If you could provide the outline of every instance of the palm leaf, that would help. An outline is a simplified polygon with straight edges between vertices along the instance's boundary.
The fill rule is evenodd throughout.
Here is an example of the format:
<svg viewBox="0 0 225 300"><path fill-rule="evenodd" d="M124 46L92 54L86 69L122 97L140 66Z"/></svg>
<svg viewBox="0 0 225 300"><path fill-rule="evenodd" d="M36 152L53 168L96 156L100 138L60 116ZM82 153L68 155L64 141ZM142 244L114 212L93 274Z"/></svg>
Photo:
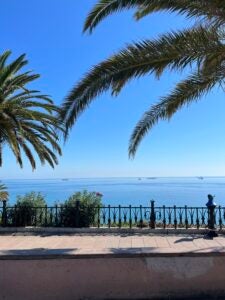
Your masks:
<svg viewBox="0 0 225 300"><path fill-rule="evenodd" d="M32 150L34 150L43 165L47 161L53 168L58 162L56 154L61 155L61 150L58 141L58 137L56 129L59 133L64 130L62 121L60 124L56 113L59 113L59 107L55 106L52 100L48 95L42 94L36 90L28 89L26 85L37 79L40 75L31 73L30 71L24 72L20 71L27 63L24 54L7 65L6 62L11 52L8 51L0 55L0 140L0 165L2 165L2 156L3 148L8 145L21 168L23 166L22 151L28 159L33 169L36 169L36 162Z"/></svg>
<svg viewBox="0 0 225 300"><path fill-rule="evenodd" d="M86 19L84 26L84 31L89 30L90 34L96 26L104 19L108 16L116 12L129 9L135 9L137 10L135 14L136 19L139 19L149 14L160 11L175 12L179 14L183 14L188 17L199 17L205 20L210 20L214 24L221 27L225 22L225 0L100 0L93 8Z"/></svg>
<svg viewBox="0 0 225 300"><path fill-rule="evenodd" d="M0 201L6 201L8 200L9 194L7 190L7 188L4 184L0 184Z"/></svg>
<svg viewBox="0 0 225 300"><path fill-rule="evenodd" d="M111 89L113 94L118 94L123 86L132 79L152 73L159 77L164 70L168 68L171 70L182 70L187 66L197 65L199 68L204 63L207 54L210 55L212 51L218 55L224 52L225 47L220 41L217 34L212 27L207 29L200 27L183 31L169 33L164 35L158 39L154 40L148 40L130 45L118 53L93 68L71 91L64 101L61 114L61 118L65 123L67 131L66 134L81 113L88 107L92 100L107 90Z"/></svg>
<svg viewBox="0 0 225 300"><path fill-rule="evenodd" d="M207 94L215 85L220 83L223 79L225 69L219 69L213 73L208 72L208 74L198 72L191 75L187 79L183 81L178 83L174 90L166 97L162 97L160 102L150 107L150 110L146 112L136 126L131 136L129 146L129 153L130 157L134 157L135 154L140 143L148 132L161 120L170 120L173 115L180 109L184 106L190 104L191 102L199 100L202 96Z"/></svg>

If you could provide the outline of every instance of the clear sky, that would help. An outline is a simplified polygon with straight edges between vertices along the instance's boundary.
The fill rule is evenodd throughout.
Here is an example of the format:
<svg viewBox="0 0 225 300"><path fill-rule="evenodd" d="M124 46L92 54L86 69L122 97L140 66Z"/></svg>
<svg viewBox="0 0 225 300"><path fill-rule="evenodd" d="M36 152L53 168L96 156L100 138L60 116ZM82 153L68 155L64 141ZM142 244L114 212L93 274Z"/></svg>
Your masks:
<svg viewBox="0 0 225 300"><path fill-rule="evenodd" d="M151 76L131 82L117 98L112 98L109 94L105 94L94 101L90 107L81 117L71 132L69 139L63 149L63 155L58 166L53 170L47 166L39 166L33 173L27 161L21 171L14 158L6 148L4 154L4 164L0 172L0 178L39 178L126 176L197 176L201 175L218 176L225 176L225 109L224 92L216 89L206 97L177 113L175 117L169 122L162 122L144 139L134 160L129 160L127 151L129 137L133 128L145 110L161 96L168 92L183 75L166 73L159 82ZM1 2L0 21L1 51L8 49L13 50L13 59L25 52L29 61L29 68L42 75L33 87L51 95L55 102L60 104L68 92L90 67L112 54L130 42L147 38L155 37L160 33L190 25L189 21L175 15L161 14L156 14L146 18L139 22L134 22L132 18L132 12L126 12L112 16L104 21L91 36L87 34L82 34L82 28L85 17L93 5L98 0L38 0L7 0Z"/></svg>

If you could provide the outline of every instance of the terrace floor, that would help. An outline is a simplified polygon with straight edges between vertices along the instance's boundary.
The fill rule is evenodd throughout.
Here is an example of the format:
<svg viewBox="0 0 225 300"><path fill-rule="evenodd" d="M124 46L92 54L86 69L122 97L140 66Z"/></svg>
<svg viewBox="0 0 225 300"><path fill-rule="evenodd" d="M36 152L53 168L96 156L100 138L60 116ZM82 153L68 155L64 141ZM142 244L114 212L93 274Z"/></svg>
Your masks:
<svg viewBox="0 0 225 300"><path fill-rule="evenodd" d="M18 233L10 234L0 234L0 259L14 258L43 257L57 256L64 257L74 257L106 255L113 256L124 256L147 255L151 256L158 255L194 255L198 256L203 254L208 255L225 255L225 236L220 235L212 240L205 239L203 235L188 235L184 234L178 235L163 235L137 234L124 233L118 234L57 234L50 234L44 233L32 235Z"/></svg>

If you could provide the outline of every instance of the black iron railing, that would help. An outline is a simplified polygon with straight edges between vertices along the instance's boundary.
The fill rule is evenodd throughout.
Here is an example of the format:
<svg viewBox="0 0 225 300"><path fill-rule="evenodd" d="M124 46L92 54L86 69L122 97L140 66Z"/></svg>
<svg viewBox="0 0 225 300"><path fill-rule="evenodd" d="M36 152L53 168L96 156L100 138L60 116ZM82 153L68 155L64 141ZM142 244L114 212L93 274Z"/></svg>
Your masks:
<svg viewBox="0 0 225 300"><path fill-rule="evenodd" d="M173 206L156 206L152 200L150 206L120 206L85 206L78 201L75 206L71 207L61 205L38 207L12 206L7 206L5 201L0 207L0 226L3 227L31 226L38 227L95 227L99 228L106 227L111 228L115 227L120 228L147 228L156 229L154 228L171 229L208 228L208 224L212 227L212 221L220 229L225 228L225 207L218 206L213 208L207 207L189 207L185 206L181 207Z"/></svg>

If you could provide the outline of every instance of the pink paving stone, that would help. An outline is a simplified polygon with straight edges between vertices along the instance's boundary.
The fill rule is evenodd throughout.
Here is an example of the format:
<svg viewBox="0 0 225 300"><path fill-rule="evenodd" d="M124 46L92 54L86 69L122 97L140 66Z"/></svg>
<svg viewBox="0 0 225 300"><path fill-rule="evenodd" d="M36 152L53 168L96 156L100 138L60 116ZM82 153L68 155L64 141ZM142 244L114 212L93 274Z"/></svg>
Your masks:
<svg viewBox="0 0 225 300"><path fill-rule="evenodd" d="M106 240L105 238L100 236L96 236L94 240L93 249L102 249L106 248Z"/></svg>
<svg viewBox="0 0 225 300"><path fill-rule="evenodd" d="M144 239L144 243L145 247L151 247L156 248L157 246L156 240L154 236L150 236L142 238Z"/></svg>
<svg viewBox="0 0 225 300"><path fill-rule="evenodd" d="M225 246L225 238L221 238L219 237L217 238L216 239L217 243L222 246Z"/></svg>
<svg viewBox="0 0 225 300"><path fill-rule="evenodd" d="M107 249L114 248L118 248L119 246L119 239L114 237L111 237L107 239L106 242L106 247Z"/></svg>
<svg viewBox="0 0 225 300"><path fill-rule="evenodd" d="M196 246L193 241L194 241L192 237L183 237L179 238L177 237L173 239L172 238L168 238L168 240L173 248L179 248L177 249L181 248L186 249L188 251L196 249Z"/></svg>
<svg viewBox="0 0 225 300"><path fill-rule="evenodd" d="M145 247L144 241L143 237L132 237L131 241L132 245L132 248L136 248L141 247L141 248Z"/></svg>
<svg viewBox="0 0 225 300"><path fill-rule="evenodd" d="M166 236L159 236L155 238L156 242L158 248L162 248L162 247L166 248L170 248L170 245L168 241Z"/></svg>
<svg viewBox="0 0 225 300"><path fill-rule="evenodd" d="M218 244L217 238L215 238L212 240L204 239L204 241L208 248L209 247L220 247L221 246L219 242Z"/></svg>
<svg viewBox="0 0 225 300"><path fill-rule="evenodd" d="M43 249L46 251L62 251L62 253L72 254L92 253L90 254L107 253L141 253L180 253L191 252L195 253L218 252L225 252L225 237L222 235L212 240L203 239L203 236L193 236L181 235L177 236L171 235L160 236L138 235L131 235L127 234L115 235L106 234L102 235L90 235L86 234L82 235L73 235L30 236L26 235L25 236L11 235L8 236L0 235L0 255L6 253L11 250L16 251L36 251Z"/></svg>
<svg viewBox="0 0 225 300"><path fill-rule="evenodd" d="M200 249L202 250L211 248L218 247L218 243L215 238L213 241L213 243L209 244L207 240L206 239L202 239L202 238L200 239L194 239L194 241L193 242L197 249L200 250ZM219 246L221 246L220 244Z"/></svg>
<svg viewBox="0 0 225 300"><path fill-rule="evenodd" d="M119 238L119 248L130 248L132 247L132 243L131 236L122 237L124 236L120 237Z"/></svg>

